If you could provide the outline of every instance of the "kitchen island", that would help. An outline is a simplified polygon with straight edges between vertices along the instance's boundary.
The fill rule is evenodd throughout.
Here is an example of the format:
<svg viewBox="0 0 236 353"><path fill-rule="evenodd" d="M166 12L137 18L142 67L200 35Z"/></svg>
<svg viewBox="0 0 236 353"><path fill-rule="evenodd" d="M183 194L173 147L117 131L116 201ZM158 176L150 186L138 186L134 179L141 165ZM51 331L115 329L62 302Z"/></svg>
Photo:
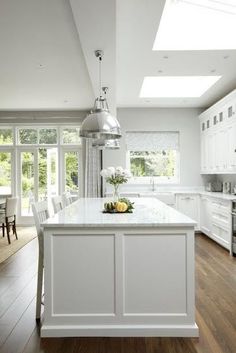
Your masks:
<svg viewBox="0 0 236 353"><path fill-rule="evenodd" d="M45 281L44 286L45 298L44 314L41 331L41 337L90 336L163 336L194 337L198 336L198 328L195 322L194 253L194 221L156 199L150 198L134 198L135 208L133 214L102 214L104 199L91 199L87 198L76 201L42 224L44 231L44 255Z"/></svg>

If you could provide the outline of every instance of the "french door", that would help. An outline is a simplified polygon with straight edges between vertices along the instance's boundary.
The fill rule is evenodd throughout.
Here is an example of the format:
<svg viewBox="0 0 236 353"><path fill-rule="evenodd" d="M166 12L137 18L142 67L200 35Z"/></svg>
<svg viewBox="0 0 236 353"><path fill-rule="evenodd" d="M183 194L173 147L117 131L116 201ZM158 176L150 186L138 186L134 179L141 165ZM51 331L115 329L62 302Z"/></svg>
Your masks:
<svg viewBox="0 0 236 353"><path fill-rule="evenodd" d="M54 147L31 147L29 148L24 148L18 149L18 168L19 172L18 187L18 193L20 202L19 213L19 223L30 224L32 223L32 203L36 201L40 201L44 200L48 201L49 208L51 208L50 198L58 194L58 149Z"/></svg>
<svg viewBox="0 0 236 353"><path fill-rule="evenodd" d="M14 174L14 153L12 149L1 149L0 152L0 196L3 195L10 195L14 194L14 183L12 182Z"/></svg>
<svg viewBox="0 0 236 353"><path fill-rule="evenodd" d="M62 190L67 191L71 194L75 196L80 197L82 196L83 175L82 170L82 156L81 149L69 147L65 148L63 148L62 153Z"/></svg>

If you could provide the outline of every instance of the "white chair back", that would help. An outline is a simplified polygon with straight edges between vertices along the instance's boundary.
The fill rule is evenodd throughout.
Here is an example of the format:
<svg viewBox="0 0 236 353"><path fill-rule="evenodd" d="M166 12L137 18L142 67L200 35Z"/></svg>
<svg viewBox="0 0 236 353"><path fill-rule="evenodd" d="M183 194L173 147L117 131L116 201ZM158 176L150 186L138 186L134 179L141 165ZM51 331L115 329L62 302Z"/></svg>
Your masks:
<svg viewBox="0 0 236 353"><path fill-rule="evenodd" d="M54 196L56 197L52 197L52 201L54 213L56 213L63 209L63 203L62 196Z"/></svg>
<svg viewBox="0 0 236 353"><path fill-rule="evenodd" d="M6 217L8 217L9 218L14 216L15 214L16 216L17 206L17 198L7 198L6 201Z"/></svg>
<svg viewBox="0 0 236 353"><path fill-rule="evenodd" d="M65 207L71 204L72 204L73 200L73 199L70 193L66 192L65 191L62 195L63 206Z"/></svg>
<svg viewBox="0 0 236 353"><path fill-rule="evenodd" d="M47 201L40 201L42 202L37 202L32 204L32 209L34 217L36 228L38 236L40 236L42 233L41 223L45 221L45 220L49 218L49 213L48 208Z"/></svg>
<svg viewBox="0 0 236 353"><path fill-rule="evenodd" d="M37 287L36 308L36 319L40 321L41 313L41 302L42 298L43 276L43 266L44 258L43 237L43 231L41 225L42 222L49 218L49 214L47 201L43 201L39 202L36 202L32 204L32 209L34 217L37 232L38 238L38 247L39 251L38 260L38 274Z"/></svg>

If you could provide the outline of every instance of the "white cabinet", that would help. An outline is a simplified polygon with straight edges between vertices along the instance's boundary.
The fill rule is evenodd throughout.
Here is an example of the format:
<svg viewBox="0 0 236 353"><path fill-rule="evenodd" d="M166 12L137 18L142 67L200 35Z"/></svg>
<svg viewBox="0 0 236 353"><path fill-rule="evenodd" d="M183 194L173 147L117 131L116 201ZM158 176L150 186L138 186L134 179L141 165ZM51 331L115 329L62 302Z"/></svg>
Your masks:
<svg viewBox="0 0 236 353"><path fill-rule="evenodd" d="M200 228L203 233L207 235L210 235L212 230L211 208L212 204L211 199L207 197L201 196L200 199Z"/></svg>
<svg viewBox="0 0 236 353"><path fill-rule="evenodd" d="M193 194L177 194L176 197L176 209L179 211L192 219L197 222L197 227L196 225L195 229L198 230L200 229L199 224L199 195Z"/></svg>
<svg viewBox="0 0 236 353"><path fill-rule="evenodd" d="M233 124L228 127L228 166L229 170L236 173L236 122L233 123Z"/></svg>
<svg viewBox="0 0 236 353"><path fill-rule="evenodd" d="M207 174L236 173L236 113L235 115L236 107L236 90L200 115L201 145L201 174Z"/></svg>
<svg viewBox="0 0 236 353"><path fill-rule="evenodd" d="M207 235L221 245L227 249L231 251L232 236L231 215L231 202L222 200L215 199L202 195L200 197L200 215L201 213L200 222L200 228L203 233Z"/></svg>

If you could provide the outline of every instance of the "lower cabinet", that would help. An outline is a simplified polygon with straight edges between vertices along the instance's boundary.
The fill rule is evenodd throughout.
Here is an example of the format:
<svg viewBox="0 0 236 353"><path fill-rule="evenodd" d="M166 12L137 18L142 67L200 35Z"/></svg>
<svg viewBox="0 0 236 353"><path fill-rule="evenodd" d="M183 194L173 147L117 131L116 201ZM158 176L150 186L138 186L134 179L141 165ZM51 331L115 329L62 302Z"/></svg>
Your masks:
<svg viewBox="0 0 236 353"><path fill-rule="evenodd" d="M203 196L200 196L200 228L203 233L207 235L210 235L212 230L211 210L212 204L211 199L208 198Z"/></svg>
<svg viewBox="0 0 236 353"><path fill-rule="evenodd" d="M207 235L221 245L227 249L231 251L232 234L231 215L231 202L227 201L219 200L208 197L202 195L200 198L200 228L203 233Z"/></svg>
<svg viewBox="0 0 236 353"><path fill-rule="evenodd" d="M199 195L193 194L177 194L176 197L176 209L179 210L179 211L192 219L197 222L197 227L196 225L195 230L200 230L199 219Z"/></svg>

